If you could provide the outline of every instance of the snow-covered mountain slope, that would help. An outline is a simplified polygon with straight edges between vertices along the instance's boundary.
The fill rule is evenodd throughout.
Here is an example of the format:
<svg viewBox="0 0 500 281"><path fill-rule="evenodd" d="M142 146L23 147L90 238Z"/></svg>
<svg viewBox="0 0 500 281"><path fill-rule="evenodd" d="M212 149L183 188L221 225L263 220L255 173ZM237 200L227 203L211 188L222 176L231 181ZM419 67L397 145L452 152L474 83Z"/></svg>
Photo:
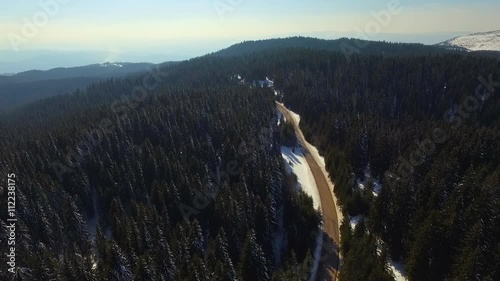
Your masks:
<svg viewBox="0 0 500 281"><path fill-rule="evenodd" d="M456 48L462 48L466 49L470 51L500 51L500 30L495 31L485 32L471 34L454 38L438 44L438 45L447 47Z"/></svg>

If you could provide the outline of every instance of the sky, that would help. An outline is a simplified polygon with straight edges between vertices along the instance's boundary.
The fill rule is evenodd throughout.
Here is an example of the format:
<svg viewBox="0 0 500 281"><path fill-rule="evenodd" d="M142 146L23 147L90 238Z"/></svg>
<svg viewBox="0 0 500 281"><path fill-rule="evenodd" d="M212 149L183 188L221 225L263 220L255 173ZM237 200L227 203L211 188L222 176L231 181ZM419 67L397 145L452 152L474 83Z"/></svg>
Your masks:
<svg viewBox="0 0 500 281"><path fill-rule="evenodd" d="M35 1L4 1L0 10L0 63L27 60L42 51L63 52L79 52L82 57L89 56L89 60L118 61L176 60L189 58L218 50L240 41L299 35L331 39L341 37L358 37L369 39L434 44L462 34L500 29L500 18L497 13L500 9L500 0L478 0L474 1L452 0L305 0L186 0L182 1L162 0L39 0Z"/></svg>

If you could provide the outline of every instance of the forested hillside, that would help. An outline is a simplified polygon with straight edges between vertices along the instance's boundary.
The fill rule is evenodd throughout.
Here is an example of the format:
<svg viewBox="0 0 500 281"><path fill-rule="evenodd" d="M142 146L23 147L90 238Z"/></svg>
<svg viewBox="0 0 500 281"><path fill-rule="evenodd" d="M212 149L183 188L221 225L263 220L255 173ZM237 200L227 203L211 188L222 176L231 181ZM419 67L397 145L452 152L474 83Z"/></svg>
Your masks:
<svg viewBox="0 0 500 281"><path fill-rule="evenodd" d="M403 58L376 56L352 56L349 63L342 54L312 51L296 51L284 54L276 52L249 59L250 68L258 72L267 68L269 76L275 78L275 85L282 93L285 104L301 115L301 124L307 136L326 156L327 165L335 183L335 192L340 199L346 213L352 216L362 215L365 219L352 231L346 219L342 228L342 263L340 280L387 280L382 272L387 259L404 261L410 280L496 280L500 278L500 186L500 100L494 90L500 86L500 71L497 61L487 58L450 55L434 57L413 57ZM375 183L382 185L380 193L374 192ZM360 187L361 182L369 183Z"/></svg>
<svg viewBox="0 0 500 281"><path fill-rule="evenodd" d="M72 78L48 80L20 83L13 83L0 85L0 114L8 114L17 108L30 103L31 102L54 96L58 96L66 94L69 94L78 89L84 89L94 82L104 79L100 77L82 77L78 78Z"/></svg>
<svg viewBox="0 0 500 281"><path fill-rule="evenodd" d="M468 54L463 50L454 50L435 45L427 45L415 43L403 43L379 41L373 41L349 38L344 38L329 40L306 37L291 37L287 38L272 39L253 41L247 41L239 43L214 53L213 55L226 57L246 55L259 53L263 51L274 51L282 49L291 48L318 50L323 50L339 52L346 54L358 53L376 55L404 56L425 55L433 55L454 53L455 54Z"/></svg>
<svg viewBox="0 0 500 281"><path fill-rule="evenodd" d="M312 199L294 188L293 181L285 173L280 151L280 138L275 121L274 97L270 90L251 89L232 80L216 59L199 59L156 74L161 83L145 80L155 88L140 95L129 95L130 91L143 83L143 76L111 80L92 85L87 92L38 102L1 119L1 173L15 173L17 189L16 202L18 233L17 242L17 271L14 280L299 280L308 279L320 216L313 210ZM2 227L1 243L6 243L7 230ZM10 274L2 270L0 280L10 280ZM6 212L1 213L2 226L7 224ZM6 265L7 257L2 254L1 263ZM0 204L8 205L3 196Z"/></svg>
<svg viewBox="0 0 500 281"><path fill-rule="evenodd" d="M114 77L123 77L144 72L149 68L154 68L156 65L149 63L103 63L77 67L57 68L44 71L36 70L27 71L7 76L0 76L0 114L6 114L17 108L35 101L54 96L59 96L64 94L68 94L78 89L82 90L94 82L102 80L110 79ZM173 62L167 62L160 65L165 66L176 64Z"/></svg>

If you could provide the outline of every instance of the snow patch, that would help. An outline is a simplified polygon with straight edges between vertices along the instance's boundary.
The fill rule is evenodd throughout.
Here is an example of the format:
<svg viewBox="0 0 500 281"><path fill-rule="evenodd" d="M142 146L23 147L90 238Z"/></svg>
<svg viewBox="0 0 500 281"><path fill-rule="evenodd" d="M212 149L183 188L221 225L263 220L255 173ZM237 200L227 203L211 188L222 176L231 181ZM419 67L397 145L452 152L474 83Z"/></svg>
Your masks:
<svg viewBox="0 0 500 281"><path fill-rule="evenodd" d="M313 198L313 204L315 209L320 209L320 205L321 203L319 194L315 180L313 175L308 165L301 147L296 147L292 148L283 146L281 148L282 157L284 158L287 168L287 172L293 172L297 176L298 184L298 188L300 188L308 195Z"/></svg>
<svg viewBox="0 0 500 281"><path fill-rule="evenodd" d="M407 276L407 275L404 269L404 265L400 262L396 262L393 260L389 258L387 262L386 267L387 271L395 278L395 281L408 281ZM380 238L377 238L377 254L379 257L381 256L384 243Z"/></svg>
<svg viewBox="0 0 500 281"><path fill-rule="evenodd" d="M378 179L373 182L373 192L374 196L378 196L382 188L382 186L379 181Z"/></svg>
<svg viewBox="0 0 500 281"><path fill-rule="evenodd" d="M274 81L270 80L267 76L265 79L266 80L257 80L256 83L262 88L267 87L269 88L274 86Z"/></svg>
<svg viewBox="0 0 500 281"><path fill-rule="evenodd" d="M457 37L441 43L437 45L464 48L470 51L487 51L485 50L494 51L500 51L500 30L487 32L477 33Z"/></svg>
<svg viewBox="0 0 500 281"><path fill-rule="evenodd" d="M402 263L393 261L391 261L393 260L389 261L388 266L389 271L394 277L396 281L408 281L408 279L406 277L406 273L405 271Z"/></svg>
<svg viewBox="0 0 500 281"><path fill-rule="evenodd" d="M265 80L268 86L270 87L274 86L274 81L270 80L267 76L266 79L267 80Z"/></svg>
<svg viewBox="0 0 500 281"><path fill-rule="evenodd" d="M118 63L114 63L106 62L101 64L102 67L106 67L110 66L121 67L119 68L123 67L123 65Z"/></svg>
<svg viewBox="0 0 500 281"><path fill-rule="evenodd" d="M280 124L285 123L287 122L285 121L287 121L285 116L280 112L282 111L277 110L277 125L280 126Z"/></svg>
<svg viewBox="0 0 500 281"><path fill-rule="evenodd" d="M383 244L384 244L382 240L379 238L377 238L376 243L376 251L378 256L380 257L382 255L383 249Z"/></svg>
<svg viewBox="0 0 500 281"><path fill-rule="evenodd" d="M377 178L372 177L369 165L365 170L364 179L365 180L357 179L356 181L357 185L360 190L364 190L371 182L373 184L372 188L373 188L372 192L375 197L377 197L382 189L382 185L380 184L380 180Z"/></svg>
<svg viewBox="0 0 500 281"><path fill-rule="evenodd" d="M358 216L354 216L350 217L350 221L349 223L352 230L355 230L356 227L363 218L363 216L359 215Z"/></svg>
<svg viewBox="0 0 500 281"><path fill-rule="evenodd" d="M233 76L236 80L238 80L240 84L245 84L245 80L241 75L237 74Z"/></svg>

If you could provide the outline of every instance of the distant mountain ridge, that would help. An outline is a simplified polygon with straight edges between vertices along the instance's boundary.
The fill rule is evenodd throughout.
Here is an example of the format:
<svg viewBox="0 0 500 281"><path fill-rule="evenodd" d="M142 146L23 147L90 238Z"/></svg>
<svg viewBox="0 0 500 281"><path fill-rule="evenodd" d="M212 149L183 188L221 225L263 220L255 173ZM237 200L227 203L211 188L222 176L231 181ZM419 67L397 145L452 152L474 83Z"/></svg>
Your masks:
<svg viewBox="0 0 500 281"><path fill-rule="evenodd" d="M32 70L9 75L10 74L0 75L0 113L5 112L37 100L49 97L70 93L78 89L84 89L91 84L102 80L117 77L122 77L146 72L149 67L154 68L157 64L149 63L135 63L117 62L113 63L108 62L100 64L94 64L77 67L64 67L56 68L44 71L38 70ZM162 66L176 63L174 62L164 62Z"/></svg>
<svg viewBox="0 0 500 281"><path fill-rule="evenodd" d="M450 53L466 53L462 50L451 50L435 45L426 45L418 43L397 43L381 41L370 41L359 39L347 38L343 38L331 40L313 38L309 37L291 37L284 38L250 41L246 41L231 46L211 54L221 56L236 56L254 53L276 49L289 48L299 48L318 49L339 52L354 52L372 55L396 55L400 56L419 55L427 55L431 54L436 55Z"/></svg>
<svg viewBox="0 0 500 281"><path fill-rule="evenodd" d="M438 46L443 46L443 47L460 49L470 51L500 51L500 29L495 31L483 32L475 33L457 37L451 39L438 44Z"/></svg>
<svg viewBox="0 0 500 281"><path fill-rule="evenodd" d="M108 62L100 64L94 64L76 67L64 67L56 68L44 71L40 70L32 70L9 75L4 75L0 76L0 85L11 83L22 83L40 81L45 80L84 77L110 77L121 76L145 71L146 67L155 65L151 63L113 63Z"/></svg>

